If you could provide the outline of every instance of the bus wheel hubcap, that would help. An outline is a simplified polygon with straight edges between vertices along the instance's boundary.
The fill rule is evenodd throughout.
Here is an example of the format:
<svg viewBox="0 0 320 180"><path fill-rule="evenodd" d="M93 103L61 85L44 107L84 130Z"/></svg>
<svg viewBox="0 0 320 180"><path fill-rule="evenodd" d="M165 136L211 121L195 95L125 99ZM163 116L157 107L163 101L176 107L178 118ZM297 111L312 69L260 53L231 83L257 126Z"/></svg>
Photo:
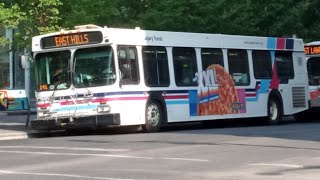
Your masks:
<svg viewBox="0 0 320 180"><path fill-rule="evenodd" d="M276 120L277 119L278 111L277 104L273 101L272 100L270 107L269 112L270 110L270 116L271 120Z"/></svg>
<svg viewBox="0 0 320 180"><path fill-rule="evenodd" d="M160 117L160 111L157 105L153 104L150 104L147 109L147 119L149 123L151 126L155 126L159 123Z"/></svg>

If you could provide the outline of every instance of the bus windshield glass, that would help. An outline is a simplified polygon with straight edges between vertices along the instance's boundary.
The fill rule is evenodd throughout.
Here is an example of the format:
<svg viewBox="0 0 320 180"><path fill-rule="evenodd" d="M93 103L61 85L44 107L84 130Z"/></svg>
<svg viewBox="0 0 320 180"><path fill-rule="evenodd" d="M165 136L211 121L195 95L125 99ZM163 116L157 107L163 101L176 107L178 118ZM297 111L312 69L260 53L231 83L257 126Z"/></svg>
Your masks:
<svg viewBox="0 0 320 180"><path fill-rule="evenodd" d="M35 57L35 68L36 86L36 90L41 91L54 90L65 89L69 88L71 83L70 80L68 72L69 62L71 56L71 52L69 51L60 51L56 52L50 52L37 54Z"/></svg>
<svg viewBox="0 0 320 180"><path fill-rule="evenodd" d="M116 77L114 63L113 52L111 46L105 47L97 47L91 48L79 49L75 52L74 59L74 87L78 88L87 87L92 87L109 85L114 84Z"/></svg>
<svg viewBox="0 0 320 180"><path fill-rule="evenodd" d="M313 85L315 86L320 85L320 57L312 57L308 59L307 64L309 80L309 85Z"/></svg>

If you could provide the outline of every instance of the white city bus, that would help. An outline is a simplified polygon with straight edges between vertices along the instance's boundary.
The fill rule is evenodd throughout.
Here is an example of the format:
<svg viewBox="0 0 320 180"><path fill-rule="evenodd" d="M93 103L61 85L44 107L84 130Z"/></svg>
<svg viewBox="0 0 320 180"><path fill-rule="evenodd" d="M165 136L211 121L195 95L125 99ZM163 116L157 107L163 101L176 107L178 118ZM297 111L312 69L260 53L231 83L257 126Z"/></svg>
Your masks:
<svg viewBox="0 0 320 180"><path fill-rule="evenodd" d="M38 130L46 130L88 127L93 128L109 126L142 125L144 132L156 132L164 125L168 123L256 117L263 117L272 124L278 123L283 115L291 115L307 109L308 81L303 42L301 39L212 34L176 32L142 30L138 28L134 29L127 29L100 27L93 25L77 26L72 30L58 32L34 37L32 41L32 49L34 57L35 69L37 108L37 119L31 120L31 128Z"/></svg>
<svg viewBox="0 0 320 180"><path fill-rule="evenodd" d="M311 115L311 117L314 112L319 112L320 108L320 41L316 41L305 44L305 52L306 56L309 84L310 99L309 102L309 110L305 112L303 112L304 115L308 115L304 117Z"/></svg>

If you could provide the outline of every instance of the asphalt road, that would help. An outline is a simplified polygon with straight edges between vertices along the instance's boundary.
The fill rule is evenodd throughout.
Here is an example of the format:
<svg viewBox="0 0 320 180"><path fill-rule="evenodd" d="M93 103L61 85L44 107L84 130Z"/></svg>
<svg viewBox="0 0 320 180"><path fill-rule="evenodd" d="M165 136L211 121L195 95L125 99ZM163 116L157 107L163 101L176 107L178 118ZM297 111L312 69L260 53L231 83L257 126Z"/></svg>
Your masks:
<svg viewBox="0 0 320 180"><path fill-rule="evenodd" d="M126 179L159 179L210 180L214 179L223 180L291 179L316 180L320 179L320 121L305 123L297 123L291 122L277 126L261 126L252 124L232 123L214 124L212 128L203 128L198 124L192 124L168 127L158 133L149 134L139 133L131 133L127 130L121 129L107 129L107 133L101 132L88 132L80 134L54 134L19 140L0 141L0 179L13 180L23 179L28 180L42 179L57 180L75 179L76 180L117 179L121 180Z"/></svg>

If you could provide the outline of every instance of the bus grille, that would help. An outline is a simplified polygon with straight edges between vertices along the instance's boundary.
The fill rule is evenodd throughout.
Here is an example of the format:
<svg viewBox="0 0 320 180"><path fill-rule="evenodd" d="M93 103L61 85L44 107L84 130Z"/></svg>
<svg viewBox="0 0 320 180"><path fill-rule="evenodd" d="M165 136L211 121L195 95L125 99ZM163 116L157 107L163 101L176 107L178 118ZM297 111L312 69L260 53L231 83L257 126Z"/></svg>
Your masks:
<svg viewBox="0 0 320 180"><path fill-rule="evenodd" d="M292 102L293 102L292 104L294 108L305 107L306 107L306 96L305 87L292 87Z"/></svg>

